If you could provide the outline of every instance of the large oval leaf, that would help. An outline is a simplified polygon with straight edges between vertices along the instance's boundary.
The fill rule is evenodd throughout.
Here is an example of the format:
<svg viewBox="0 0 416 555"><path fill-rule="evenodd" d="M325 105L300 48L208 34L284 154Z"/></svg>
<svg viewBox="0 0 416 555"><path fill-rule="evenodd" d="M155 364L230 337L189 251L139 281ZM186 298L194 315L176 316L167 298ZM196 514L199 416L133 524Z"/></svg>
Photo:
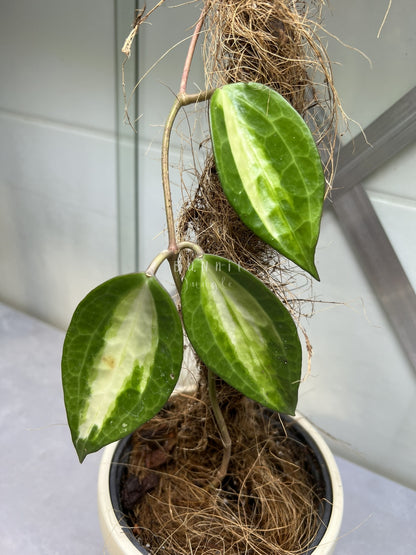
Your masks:
<svg viewBox="0 0 416 555"><path fill-rule="evenodd" d="M188 336L196 352L206 366L240 392L268 407L278 411L293 414L295 410L301 369L301 347L294 322L285 307L263 283L251 274L226 259L210 255L194 259L185 276L181 293L183 321Z"/></svg>
<svg viewBox="0 0 416 555"><path fill-rule="evenodd" d="M314 260L315 250L319 232L325 184L320 157L309 129L301 117L287 101L273 89L257 83L238 83L224 86L216 90L211 100L210 110L211 132L216 165L224 192L241 219L252 231L282 254L319 279Z"/></svg>
<svg viewBox="0 0 416 555"><path fill-rule="evenodd" d="M183 332L179 315L171 298L155 277L149 277L142 273L120 276L103 283L87 295L78 306L74 314L65 338L62 359L62 377L66 410L73 441L81 463L86 455L126 435L155 415L163 406L169 397L179 377L182 359Z"/></svg>

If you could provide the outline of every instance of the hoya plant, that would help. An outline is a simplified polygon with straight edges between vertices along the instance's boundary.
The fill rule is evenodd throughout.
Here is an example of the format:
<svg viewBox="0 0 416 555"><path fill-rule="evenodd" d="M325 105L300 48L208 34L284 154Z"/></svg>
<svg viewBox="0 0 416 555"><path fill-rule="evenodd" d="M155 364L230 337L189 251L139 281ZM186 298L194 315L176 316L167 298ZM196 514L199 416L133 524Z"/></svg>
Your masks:
<svg viewBox="0 0 416 555"><path fill-rule="evenodd" d="M224 193L243 223L266 243L314 277L319 279L314 260L324 197L325 182L319 154L308 126L291 105L275 90L257 83L234 83L195 95L179 92L166 124L162 150L162 173L169 237L168 248L157 255L145 271L116 277L98 286L82 300L75 311L64 341L62 361L62 376L66 409L74 445L81 462L90 453L130 433L158 413L169 399L180 375L185 334L211 377L218 376L242 394L275 411L291 414L295 411L301 374L302 352L296 326L286 306L256 277L230 260L203 251L197 243L176 241L168 174L169 137L176 115L183 106L199 101L209 101L210 132L216 167ZM157 271L164 261L169 262L180 298L179 307L157 279ZM177 261L180 251L190 249L194 255L182 281L177 269ZM214 388L210 387L213 410L217 411Z"/></svg>

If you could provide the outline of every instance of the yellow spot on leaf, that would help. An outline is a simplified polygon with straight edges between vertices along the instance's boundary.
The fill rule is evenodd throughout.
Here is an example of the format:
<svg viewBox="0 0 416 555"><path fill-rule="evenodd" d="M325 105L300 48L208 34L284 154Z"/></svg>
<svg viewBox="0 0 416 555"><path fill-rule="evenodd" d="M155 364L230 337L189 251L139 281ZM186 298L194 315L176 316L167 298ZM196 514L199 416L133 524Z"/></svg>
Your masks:
<svg viewBox="0 0 416 555"><path fill-rule="evenodd" d="M112 370L115 368L116 364L115 358L114 357L110 355L107 355L101 358L102 361L108 368Z"/></svg>

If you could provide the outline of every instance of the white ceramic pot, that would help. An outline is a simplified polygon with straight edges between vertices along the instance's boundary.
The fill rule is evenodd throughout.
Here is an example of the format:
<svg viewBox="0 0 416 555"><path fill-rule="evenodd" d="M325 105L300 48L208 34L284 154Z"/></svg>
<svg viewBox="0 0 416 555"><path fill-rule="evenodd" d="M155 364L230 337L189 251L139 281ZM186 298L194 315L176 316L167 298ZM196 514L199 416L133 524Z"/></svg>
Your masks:
<svg viewBox="0 0 416 555"><path fill-rule="evenodd" d="M118 444L115 443L105 447L99 470L98 485L98 508L100 524L108 555L129 555L148 554L146 548L139 545L129 530L119 522L120 517L116 516L110 493L110 469L113 464L113 457ZM319 458L323 461L327 471L329 487L332 491L332 505L327 505L330 516L327 528L321 531L319 544L312 550L308 550L307 555L329 555L333 554L340 530L343 511L343 489L339 471L332 453L326 443L313 425L304 417L298 414L296 420L317 446L320 454Z"/></svg>

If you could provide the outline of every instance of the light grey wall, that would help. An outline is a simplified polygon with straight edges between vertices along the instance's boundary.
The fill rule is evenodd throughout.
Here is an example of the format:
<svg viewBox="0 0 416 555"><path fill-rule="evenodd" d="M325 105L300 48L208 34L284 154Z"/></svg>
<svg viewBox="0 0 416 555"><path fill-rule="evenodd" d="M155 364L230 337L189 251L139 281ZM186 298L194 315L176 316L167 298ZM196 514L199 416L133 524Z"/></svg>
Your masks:
<svg viewBox="0 0 416 555"><path fill-rule="evenodd" d="M116 192L114 8L112 0L44 0L11 2L0 0L0 187L0 299L16 307L61 327L66 327L77 302L96 284L117 273L117 221Z"/></svg>
<svg viewBox="0 0 416 555"><path fill-rule="evenodd" d="M355 136L364 128L415 85L416 40L414 9L413 0L392 0L390 10L388 1L368 0L364 3L357 0L346 2L339 0L330 0L324 14L324 25L332 35L327 41L337 88L345 111L351 119L350 132ZM350 140L350 134L345 134L344 141Z"/></svg>

